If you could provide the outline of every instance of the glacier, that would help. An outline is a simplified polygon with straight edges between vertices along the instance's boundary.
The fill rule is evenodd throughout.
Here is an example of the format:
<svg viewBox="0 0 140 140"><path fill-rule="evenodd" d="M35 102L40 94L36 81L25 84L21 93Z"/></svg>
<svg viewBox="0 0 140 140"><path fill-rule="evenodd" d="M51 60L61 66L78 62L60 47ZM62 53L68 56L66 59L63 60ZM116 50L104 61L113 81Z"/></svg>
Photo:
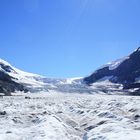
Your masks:
<svg viewBox="0 0 140 140"><path fill-rule="evenodd" d="M139 140L140 132L140 96L129 96L107 95L102 95L98 94L94 95L84 94L72 94L68 93L66 94L54 91L55 92L47 93L45 92L33 94L33 93L29 94L17 93L15 94L16 96L0 98L0 140L8 140L12 139L17 140L125 140L123 139L132 140ZM5 114L2 114L2 111L5 112Z"/></svg>

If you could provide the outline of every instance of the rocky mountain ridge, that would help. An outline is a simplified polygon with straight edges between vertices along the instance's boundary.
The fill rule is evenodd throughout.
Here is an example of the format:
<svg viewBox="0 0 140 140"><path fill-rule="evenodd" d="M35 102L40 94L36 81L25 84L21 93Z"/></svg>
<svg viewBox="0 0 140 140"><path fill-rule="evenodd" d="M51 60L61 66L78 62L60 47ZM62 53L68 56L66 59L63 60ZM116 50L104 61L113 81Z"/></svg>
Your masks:
<svg viewBox="0 0 140 140"><path fill-rule="evenodd" d="M85 83L89 85L96 82L101 79L105 78L109 80L110 82L122 84L124 88L124 89L139 88L140 86L140 46L138 49L133 52L133 53L126 57L112 62L105 65L101 68L100 68L93 73L89 76L85 78L84 79Z"/></svg>

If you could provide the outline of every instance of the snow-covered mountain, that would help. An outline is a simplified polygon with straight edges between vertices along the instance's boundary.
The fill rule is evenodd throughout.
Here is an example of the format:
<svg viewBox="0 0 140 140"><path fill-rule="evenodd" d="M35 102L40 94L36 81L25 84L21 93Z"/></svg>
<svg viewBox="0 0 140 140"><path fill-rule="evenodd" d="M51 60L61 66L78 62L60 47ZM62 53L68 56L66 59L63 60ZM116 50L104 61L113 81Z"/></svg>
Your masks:
<svg viewBox="0 0 140 140"><path fill-rule="evenodd" d="M18 69L14 67L7 62L1 59L0 60L0 71L2 74L1 73L0 78L2 81L2 77L10 77L10 81L14 83L17 83L26 89L26 92L34 88L35 89L40 88L45 84L38 79L40 79L44 77L36 74L34 74L25 72ZM4 87L5 86L1 87L4 88ZM16 87L15 90L17 90Z"/></svg>
<svg viewBox="0 0 140 140"><path fill-rule="evenodd" d="M128 56L109 63L103 66L97 70L89 76L85 78L84 77L84 82L89 85L90 85L99 81L105 81L107 80L113 83L115 83L122 84L124 89L139 88L140 88L140 48L139 48L133 52L133 53Z"/></svg>

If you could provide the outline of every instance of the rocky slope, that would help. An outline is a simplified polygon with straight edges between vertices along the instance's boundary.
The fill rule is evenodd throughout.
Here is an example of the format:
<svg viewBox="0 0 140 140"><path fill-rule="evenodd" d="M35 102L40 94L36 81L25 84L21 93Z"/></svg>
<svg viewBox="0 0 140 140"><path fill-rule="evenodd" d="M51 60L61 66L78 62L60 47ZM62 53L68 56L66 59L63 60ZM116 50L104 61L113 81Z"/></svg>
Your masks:
<svg viewBox="0 0 140 140"><path fill-rule="evenodd" d="M94 73L89 76L85 78L84 77L84 82L89 85L91 85L93 83L97 82L101 80L109 80L110 82L122 84L124 88L124 89L139 88L140 88L140 48L138 48L138 49L128 56L122 59L117 60L113 62L109 63L101 68L100 68L94 72Z"/></svg>

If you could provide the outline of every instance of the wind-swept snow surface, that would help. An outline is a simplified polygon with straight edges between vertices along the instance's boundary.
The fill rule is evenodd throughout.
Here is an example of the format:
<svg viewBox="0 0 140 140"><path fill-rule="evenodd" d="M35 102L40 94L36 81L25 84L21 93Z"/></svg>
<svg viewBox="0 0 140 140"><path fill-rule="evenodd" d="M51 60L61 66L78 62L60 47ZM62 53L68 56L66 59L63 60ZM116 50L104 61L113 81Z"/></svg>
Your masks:
<svg viewBox="0 0 140 140"><path fill-rule="evenodd" d="M140 136L140 97L136 96L97 95L75 94L60 94L55 93L47 94L29 94L21 96L17 96L7 97L0 98L0 140L126 140L139 140Z"/></svg>

